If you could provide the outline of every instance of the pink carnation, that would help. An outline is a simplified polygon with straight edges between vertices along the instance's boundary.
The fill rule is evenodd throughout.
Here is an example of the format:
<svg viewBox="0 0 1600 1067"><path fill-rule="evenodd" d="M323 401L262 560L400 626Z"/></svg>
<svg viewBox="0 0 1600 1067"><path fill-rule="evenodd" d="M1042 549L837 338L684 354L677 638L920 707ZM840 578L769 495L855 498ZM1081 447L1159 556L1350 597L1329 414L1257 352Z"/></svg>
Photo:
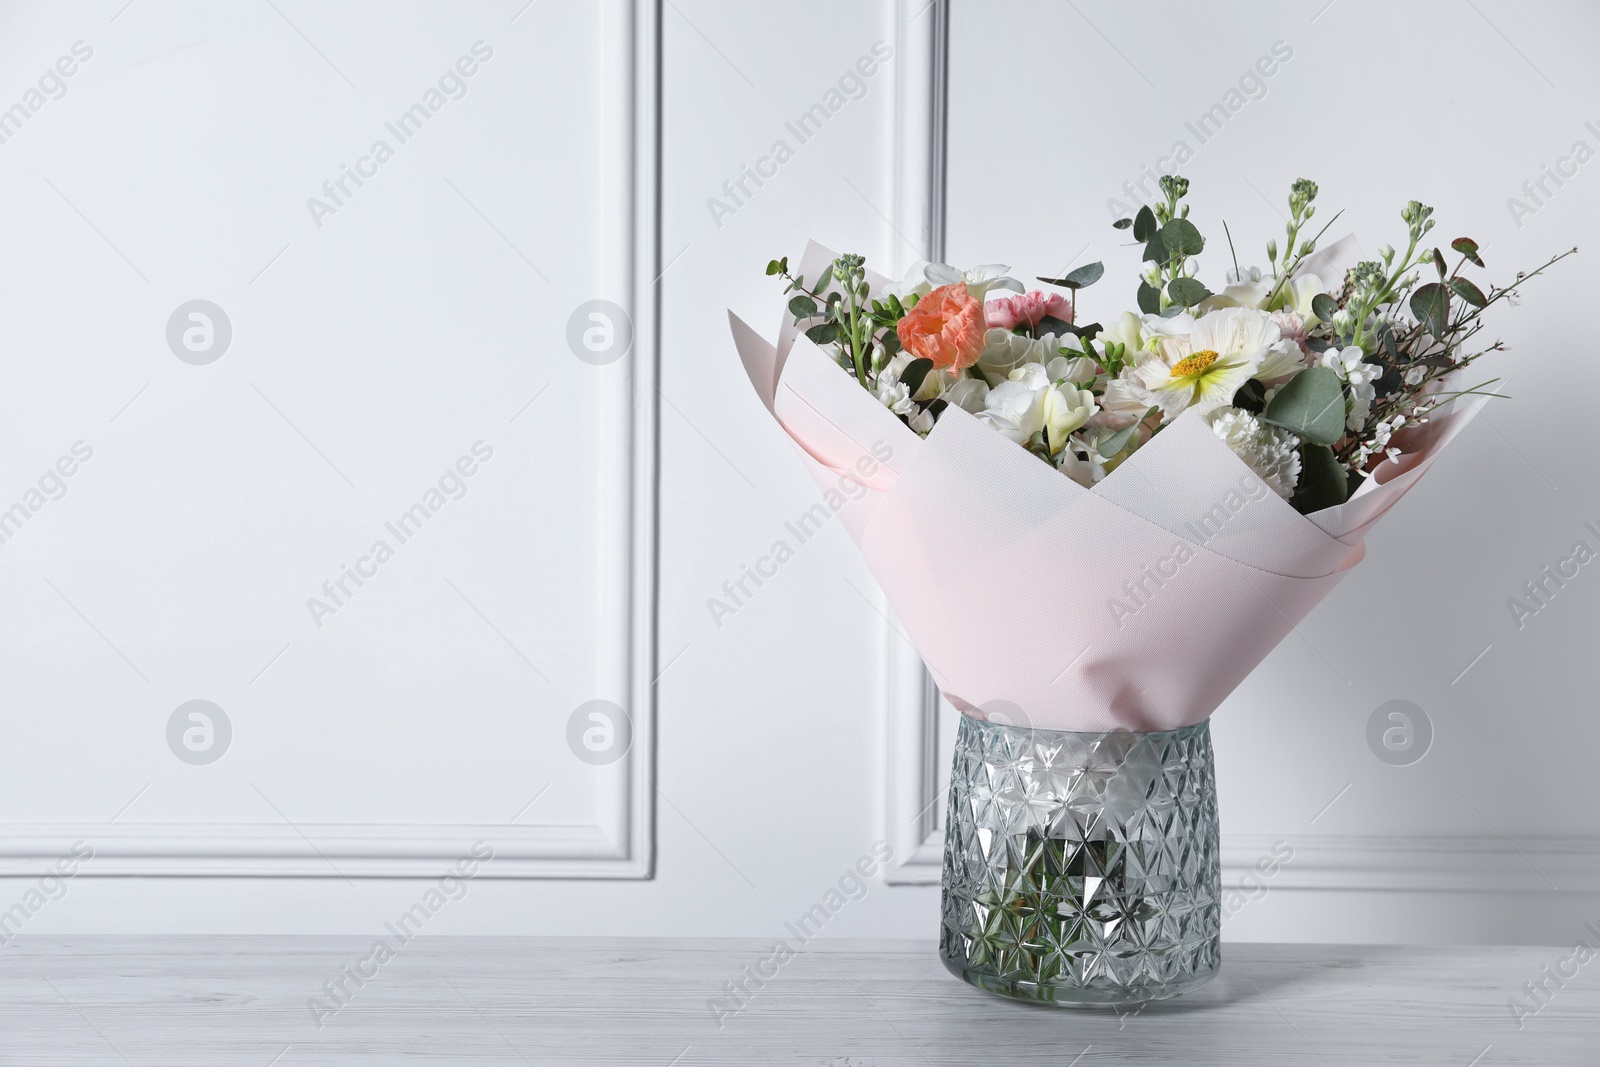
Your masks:
<svg viewBox="0 0 1600 1067"><path fill-rule="evenodd" d="M1072 307L1064 297L1035 290L1026 294L999 298L986 302L985 307L987 325L992 328L1014 329L1020 326L1035 326L1046 316L1056 318L1066 322L1072 322Z"/></svg>

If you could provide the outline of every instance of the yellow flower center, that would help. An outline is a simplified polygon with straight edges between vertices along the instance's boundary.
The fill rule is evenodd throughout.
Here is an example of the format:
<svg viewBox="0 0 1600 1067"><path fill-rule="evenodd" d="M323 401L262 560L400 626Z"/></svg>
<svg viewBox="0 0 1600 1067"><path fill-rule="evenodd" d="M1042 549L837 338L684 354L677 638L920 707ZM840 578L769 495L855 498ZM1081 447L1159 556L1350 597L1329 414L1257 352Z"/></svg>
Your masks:
<svg viewBox="0 0 1600 1067"><path fill-rule="evenodd" d="M1213 350L1202 350L1185 358L1172 367L1170 374L1170 379L1178 379L1198 376L1218 360L1219 354Z"/></svg>

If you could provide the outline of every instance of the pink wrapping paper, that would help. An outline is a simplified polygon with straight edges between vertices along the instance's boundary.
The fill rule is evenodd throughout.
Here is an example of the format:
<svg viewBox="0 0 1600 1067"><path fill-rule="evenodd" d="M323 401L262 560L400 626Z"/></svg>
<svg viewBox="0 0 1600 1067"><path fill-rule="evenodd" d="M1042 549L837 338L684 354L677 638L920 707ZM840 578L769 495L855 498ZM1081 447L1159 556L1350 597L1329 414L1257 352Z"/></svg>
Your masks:
<svg viewBox="0 0 1600 1067"><path fill-rule="evenodd" d="M1364 533L1423 475L1439 452L1482 404L1457 402L1420 429L1417 452L1368 479L1346 503L1305 517L1276 495L1192 412L1182 415L1092 489L1084 488L957 407L946 408L926 440L916 435L788 322L775 347L730 312L735 343L756 392L796 446L803 463L836 509L943 694L965 714L1039 728L1084 731L1173 729L1201 722L1364 556ZM834 254L812 243L800 271L816 279ZM866 489L838 492L843 478Z"/></svg>

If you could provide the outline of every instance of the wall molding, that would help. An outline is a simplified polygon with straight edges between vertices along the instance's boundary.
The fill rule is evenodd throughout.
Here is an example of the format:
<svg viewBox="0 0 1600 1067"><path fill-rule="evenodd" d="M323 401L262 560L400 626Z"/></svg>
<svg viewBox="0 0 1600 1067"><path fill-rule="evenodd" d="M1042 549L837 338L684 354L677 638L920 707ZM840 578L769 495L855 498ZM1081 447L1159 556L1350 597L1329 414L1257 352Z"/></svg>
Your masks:
<svg viewBox="0 0 1600 1067"><path fill-rule="evenodd" d="M906 239L896 241L894 276L902 276L917 258L937 262L944 260L945 231L946 116L949 0L895 0L893 32L898 63L895 100L894 229ZM916 651L893 624L883 627L882 696L886 710L886 770L885 839L895 851L884 877L891 884L938 883L940 876L943 836L943 797L937 794L940 769L937 725L941 696ZM918 248L906 246L914 235ZM887 618L890 608L880 601Z"/></svg>
<svg viewBox="0 0 1600 1067"><path fill-rule="evenodd" d="M40 875L81 840L94 849L93 858L80 866L80 876L436 877L480 840L492 845L496 857L481 868L481 877L621 879L653 878L654 818L658 416L660 125L660 0L599 0L603 59L598 70L603 132L601 150L601 294L626 308L633 322L633 345L625 357L595 371L610 425L625 427L627 433L605 433L597 455L614 475L602 479L600 544L611 580L598 592L602 613L596 694L624 705L633 721L630 751L618 762L592 770L599 817L593 825L287 823L0 823L0 876Z"/></svg>

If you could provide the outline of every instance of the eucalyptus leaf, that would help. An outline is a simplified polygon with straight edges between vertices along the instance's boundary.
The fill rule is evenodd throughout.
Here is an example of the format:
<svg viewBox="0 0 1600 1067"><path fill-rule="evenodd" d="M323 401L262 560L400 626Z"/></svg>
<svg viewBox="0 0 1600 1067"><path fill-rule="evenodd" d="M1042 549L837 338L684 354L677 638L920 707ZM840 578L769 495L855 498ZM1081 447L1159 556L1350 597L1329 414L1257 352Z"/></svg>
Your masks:
<svg viewBox="0 0 1600 1067"><path fill-rule="evenodd" d="M1487 299L1480 289L1473 283L1465 278L1458 277L1450 280L1450 288L1468 304L1476 308L1482 308L1488 305Z"/></svg>
<svg viewBox="0 0 1600 1067"><path fill-rule="evenodd" d="M1479 245L1471 238L1462 237L1456 239L1451 242L1452 249L1462 255L1470 262L1479 267L1483 267L1485 262L1479 257Z"/></svg>
<svg viewBox="0 0 1600 1067"><path fill-rule="evenodd" d="M1110 459L1125 448L1138 428L1139 424L1135 423L1115 433L1101 441L1097 449L1099 455L1104 459Z"/></svg>
<svg viewBox="0 0 1600 1067"><path fill-rule="evenodd" d="M838 327L836 323L830 322L825 322L811 327L804 332L811 341L819 345L831 343L838 339Z"/></svg>
<svg viewBox="0 0 1600 1067"><path fill-rule="evenodd" d="M1312 299L1312 311L1316 318L1324 322L1329 322L1337 311L1337 302L1327 294L1318 293Z"/></svg>
<svg viewBox="0 0 1600 1067"><path fill-rule="evenodd" d="M1137 293L1137 302L1141 313L1154 314L1160 312L1160 291L1141 280Z"/></svg>
<svg viewBox="0 0 1600 1067"><path fill-rule="evenodd" d="M1434 337L1441 340L1447 327L1449 316L1450 290L1445 284L1435 282L1422 286L1411 295L1409 306L1416 319L1425 326Z"/></svg>
<svg viewBox="0 0 1600 1067"><path fill-rule="evenodd" d="M1173 301L1184 307L1192 307L1212 294L1204 284L1193 278L1177 278L1168 283L1167 290Z"/></svg>
<svg viewBox="0 0 1600 1067"><path fill-rule="evenodd" d="M797 319L802 319L817 315L818 306L815 300L807 295L799 295L794 297L789 301L788 308L791 314Z"/></svg>
<svg viewBox="0 0 1600 1067"><path fill-rule="evenodd" d="M1052 316L1046 316L1036 325L1036 329L1041 336L1047 333L1060 336L1073 331L1072 324Z"/></svg>
<svg viewBox="0 0 1600 1067"><path fill-rule="evenodd" d="M1301 473L1291 503L1301 514L1307 514L1344 503L1348 497L1349 483L1346 471L1339 464L1330 447L1316 443L1307 443L1301 447Z"/></svg>
<svg viewBox="0 0 1600 1067"><path fill-rule="evenodd" d="M1156 235L1158 227L1155 217L1149 206L1145 205L1141 207L1135 216L1132 225L1134 239L1141 242L1146 242Z"/></svg>
<svg viewBox="0 0 1600 1067"><path fill-rule="evenodd" d="M1432 260L1440 279L1444 279L1448 273L1446 264L1442 253L1438 248L1434 248L1432 252Z"/></svg>
<svg viewBox="0 0 1600 1067"><path fill-rule="evenodd" d="M1130 228L1133 224L1132 218L1121 218L1112 223L1113 227L1120 230Z"/></svg>
<svg viewBox="0 0 1600 1067"><path fill-rule="evenodd" d="M1146 245L1142 260L1153 261L1157 263L1164 263L1169 260L1170 255L1162 239L1159 234L1152 237Z"/></svg>
<svg viewBox="0 0 1600 1067"><path fill-rule="evenodd" d="M782 270L782 266L778 260L775 259L770 261L766 268L766 275L771 276L779 274Z"/></svg>
<svg viewBox="0 0 1600 1067"><path fill-rule="evenodd" d="M1282 386L1261 414L1263 420L1288 429L1305 440L1317 444L1331 446L1344 434L1346 413L1343 386L1337 374L1330 368L1314 367L1300 372Z"/></svg>
<svg viewBox="0 0 1600 1067"><path fill-rule="evenodd" d="M1075 290L1087 287L1100 279L1104 273L1104 267L1102 262L1096 261L1076 268L1059 280L1039 279L1046 282Z"/></svg>
<svg viewBox="0 0 1600 1067"><path fill-rule="evenodd" d="M1164 246L1176 255L1191 256L1199 254L1204 249L1204 240L1197 228L1185 218L1175 218L1166 223L1161 229L1159 236Z"/></svg>

